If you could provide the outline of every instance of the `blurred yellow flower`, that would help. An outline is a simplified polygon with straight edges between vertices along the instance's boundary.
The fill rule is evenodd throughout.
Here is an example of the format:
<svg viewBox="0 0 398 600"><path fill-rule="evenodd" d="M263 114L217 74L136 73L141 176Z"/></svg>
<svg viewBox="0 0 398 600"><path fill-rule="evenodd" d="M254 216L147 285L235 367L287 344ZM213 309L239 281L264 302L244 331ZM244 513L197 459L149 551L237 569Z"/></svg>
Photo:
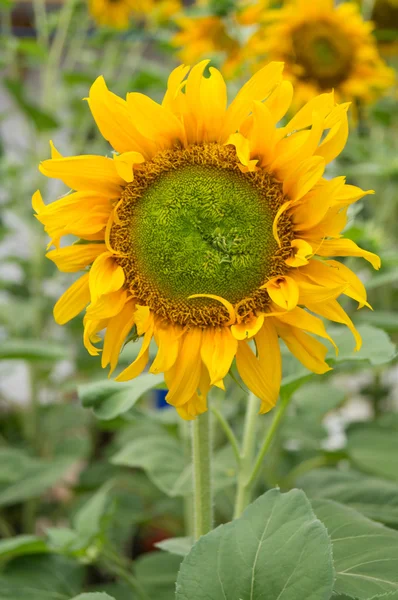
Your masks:
<svg viewBox="0 0 398 600"><path fill-rule="evenodd" d="M221 64L223 73L227 78L232 77L236 68L240 61L240 46L237 40L229 35L226 25L221 17L216 15L200 16L186 16L182 15L175 20L179 30L172 40L172 44L179 49L177 54L181 61L185 63L191 64L196 62L205 56L210 56L220 53L224 56Z"/></svg>
<svg viewBox="0 0 398 600"><path fill-rule="evenodd" d="M89 6L90 12L97 25L110 27L123 30L128 29L132 18L136 20L145 17L155 22L164 21L170 19L180 10L181 6L180 0L89 0Z"/></svg>
<svg viewBox="0 0 398 600"><path fill-rule="evenodd" d="M281 359L278 336L308 369L318 374L331 370L325 359L327 349L317 337L331 341L319 316L348 326L354 335L357 350L362 339L337 299L342 293L356 300L360 307L367 304L364 286L350 269L329 257L360 256L379 269L380 259L343 236L348 206L369 193L345 183L345 178L324 179L325 166L342 151L348 137L347 104L336 105L333 92L317 95L281 128L277 125L290 108L294 86L282 77L283 63L273 62L258 71L227 106L227 89L220 72L203 61L192 68L179 66L170 74L167 90L161 105L140 93L128 93L125 101L109 91L102 76L92 86L87 100L99 130L116 152L109 157L91 155L63 157L51 143L53 157L40 163L40 171L48 177L60 179L75 191L46 206L38 190L33 197L34 211L51 239L47 256L64 272L84 272L54 305L55 320L62 325L84 310L84 343L91 355L98 355L99 332L105 329L101 366L115 370L123 344L130 338L143 337L137 358L117 376L119 382L137 377L148 365L150 340L156 341L157 353L148 371L164 374L168 389L167 400L187 420L207 410L207 393L212 385L221 388L234 360L243 382L261 401L261 412L268 412L277 402L281 376ZM72 234L81 240L78 244L60 247L61 237Z"/></svg>
<svg viewBox="0 0 398 600"><path fill-rule="evenodd" d="M89 0L89 9L91 15L98 26L104 26L124 30L128 28L132 11L134 4L134 0Z"/></svg>
<svg viewBox="0 0 398 600"><path fill-rule="evenodd" d="M357 99L370 103L394 83L394 71L387 67L380 57L372 33L372 24L363 21L357 5L353 2L344 2L335 7L333 0L294 0L285 4L283 9L263 12L263 24L249 41L247 48L247 56L251 62L257 57L257 64L265 59L282 60L286 62L286 74L295 85L297 93L296 101L300 105L318 93L334 89L337 98L345 100Z"/></svg>

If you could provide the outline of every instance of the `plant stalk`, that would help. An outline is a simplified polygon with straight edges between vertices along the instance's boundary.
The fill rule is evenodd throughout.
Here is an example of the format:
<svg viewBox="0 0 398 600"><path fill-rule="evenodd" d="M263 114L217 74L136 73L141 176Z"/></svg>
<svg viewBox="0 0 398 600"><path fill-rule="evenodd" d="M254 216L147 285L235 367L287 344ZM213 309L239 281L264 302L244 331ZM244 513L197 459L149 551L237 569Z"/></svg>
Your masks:
<svg viewBox="0 0 398 600"><path fill-rule="evenodd" d="M199 416L192 422L192 452L193 474L194 514L194 534L196 540L210 531L213 525L213 507L211 477L211 452L210 419L210 411L208 410Z"/></svg>
<svg viewBox="0 0 398 600"><path fill-rule="evenodd" d="M250 502L251 496L251 489L247 484L247 474L252 466L256 444L256 430L258 415L259 401L254 394L250 393L249 395L245 419L242 446L242 450L240 458L237 488L234 513L234 518L239 517Z"/></svg>

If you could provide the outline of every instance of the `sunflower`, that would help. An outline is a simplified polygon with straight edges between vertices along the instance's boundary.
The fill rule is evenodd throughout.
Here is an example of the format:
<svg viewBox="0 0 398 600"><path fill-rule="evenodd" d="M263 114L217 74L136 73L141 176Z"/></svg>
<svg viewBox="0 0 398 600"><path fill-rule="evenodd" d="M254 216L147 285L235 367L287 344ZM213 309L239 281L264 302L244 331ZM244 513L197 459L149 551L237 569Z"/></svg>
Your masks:
<svg viewBox="0 0 398 600"><path fill-rule="evenodd" d="M344 2L335 7L333 0L294 0L289 2L280 10L266 11L263 15L263 24L249 41L247 49L251 62L256 55L261 62L265 56L272 60L283 60L286 64L287 77L295 84L297 105L301 105L316 94L334 89L338 99L371 102L394 83L394 71L387 67L378 54L376 44L371 34L373 24L363 21L357 5L352 2Z"/></svg>
<svg viewBox="0 0 398 600"><path fill-rule="evenodd" d="M383 55L396 55L398 48L398 0L375 0L373 7L371 18L375 26L375 34L377 35L379 48Z"/></svg>
<svg viewBox="0 0 398 600"><path fill-rule="evenodd" d="M89 0L89 9L93 18L98 25L111 27L123 30L128 29L131 19L147 18L149 14L152 20L159 21L166 20L180 10L181 5L179 0Z"/></svg>
<svg viewBox="0 0 398 600"><path fill-rule="evenodd" d="M96 24L100 26L112 27L112 28L124 30L128 28L134 3L134 0L89 0L89 11Z"/></svg>
<svg viewBox="0 0 398 600"><path fill-rule="evenodd" d="M311 99L283 128L276 125L288 110L294 93L291 82L282 79L283 64L275 62L264 67L245 84L227 109L227 90L220 72L213 68L204 76L209 60L192 67L179 66L171 73L162 105L139 93L129 93L125 101L109 91L102 76L90 88L88 103L99 130L116 152L110 157L88 155L63 158L51 143L53 157L40 163L41 174L61 180L75 191L46 206L38 190L33 197L33 208L55 247L46 254L62 272L84 272L57 301L54 310L55 320L62 325L84 310L84 344L91 355L99 355L100 331L105 330L102 352L102 366L115 370L123 343L132 337L142 339L138 357L115 378L122 382L138 376L148 365L150 340L156 341L157 353L148 371L164 374L168 389L167 400L187 420L205 411L207 394L212 385L221 388L234 360L242 381L261 401L261 412L268 412L277 402L281 376L280 336L290 350L311 372L324 373L331 369L325 360L327 348L317 337L331 341L319 316L348 326L354 335L357 350L361 344L359 333L336 299L343 293L362 305L367 305L365 287L350 269L330 257L359 256L379 269L380 259L339 234L346 224L348 206L370 192L345 183L343 176L328 180L323 177L325 166L341 152L348 136L347 105L336 105L332 91ZM60 248L61 237L74 234L81 242Z"/></svg>
<svg viewBox="0 0 398 600"><path fill-rule="evenodd" d="M189 63L193 63L205 56L220 54L224 57L221 64L224 75L229 78L233 76L241 59L240 43L229 34L228 28L221 15L214 15L210 14L205 16L197 15L193 16L181 15L176 18L175 22L179 30L172 40L172 45L178 49L177 55L184 62Z"/></svg>

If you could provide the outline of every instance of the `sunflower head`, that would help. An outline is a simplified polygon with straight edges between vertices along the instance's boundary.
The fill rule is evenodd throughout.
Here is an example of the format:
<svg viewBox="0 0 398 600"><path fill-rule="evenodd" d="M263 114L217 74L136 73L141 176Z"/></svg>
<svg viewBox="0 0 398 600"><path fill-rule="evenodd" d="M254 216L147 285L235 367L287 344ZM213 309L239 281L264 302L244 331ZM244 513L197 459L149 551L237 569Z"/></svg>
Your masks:
<svg viewBox="0 0 398 600"><path fill-rule="evenodd" d="M291 0L279 11L266 11L263 15L263 24L250 40L248 46L248 55L260 57L264 56L285 61L288 75L295 84L297 91L297 103L304 103L316 93L334 90L338 97L348 100L354 99L367 102L372 101L394 83L394 73L383 62L378 53L376 45L371 33L371 25L363 21L357 5L352 2L344 2L335 7L333 0L316 0L310 3L305 0Z"/></svg>
<svg viewBox="0 0 398 600"><path fill-rule="evenodd" d="M173 46L177 48L179 58L184 62L193 63L206 56L218 55L221 59L223 74L228 78L233 76L241 59L241 51L239 42L231 35L225 22L224 17L232 12L236 3L226 0L222 3L216 2L212 4L206 0L200 5L209 13L204 15L177 15L175 22L178 28L178 32L172 39ZM217 4L218 9L214 10Z"/></svg>
<svg viewBox="0 0 398 600"><path fill-rule="evenodd" d="M89 0L89 10L91 15L98 26L102 26L123 30L128 29L133 5L133 0Z"/></svg>
<svg viewBox="0 0 398 600"><path fill-rule="evenodd" d="M180 0L89 0L89 9L92 16L97 25L115 28L115 29L126 30L129 26L132 19L136 21L148 20L149 15L151 21L158 23L171 18L174 14L180 10L181 6Z"/></svg>
<svg viewBox="0 0 398 600"><path fill-rule="evenodd" d="M279 336L298 359L311 371L322 374L331 368L325 361L327 349L318 337L332 341L318 315L350 327L358 349L361 337L336 299L343 293L363 305L367 304L365 288L353 272L330 256L361 256L379 268L379 258L341 236L348 206L368 193L345 183L345 178L323 179L324 167L340 153L348 137L347 105L336 105L332 91L315 97L281 128L278 124L292 103L292 84L282 77L283 63L270 63L246 83L228 107L226 86L220 73L205 61L191 68L179 66L169 76L168 88L161 105L134 91L124 100L109 92L102 77L95 80L87 101L100 131L116 152L110 157L88 155L65 158L52 146L52 157L39 165L42 174L63 180L74 192L46 206L37 191L33 198L34 209L55 247L47 255L63 271L83 273L57 302L54 311L56 322L63 324L84 310L84 344L92 355L98 354L103 329L102 366L115 370L123 344L131 338L142 341L136 358L117 378L120 382L134 378L148 366L150 341L154 338L158 351L148 370L153 373L163 373L169 390L167 399L187 420L206 410L207 394L211 386L224 387L224 381L234 360L243 382L261 399L261 412L271 410L278 397L281 373ZM60 247L61 237L72 234L85 243Z"/></svg>

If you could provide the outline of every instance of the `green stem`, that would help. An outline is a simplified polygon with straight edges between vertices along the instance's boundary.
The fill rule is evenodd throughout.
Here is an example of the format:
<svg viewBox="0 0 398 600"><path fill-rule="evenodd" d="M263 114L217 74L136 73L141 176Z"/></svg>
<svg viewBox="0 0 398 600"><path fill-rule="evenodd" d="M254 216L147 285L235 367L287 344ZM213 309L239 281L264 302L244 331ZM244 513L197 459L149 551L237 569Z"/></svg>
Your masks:
<svg viewBox="0 0 398 600"><path fill-rule="evenodd" d="M109 547L103 550L103 556L105 559L105 563L111 571L117 575L127 583L137 594L137 595L140 600L150 600L150 598L136 578L129 570L122 557L121 557Z"/></svg>
<svg viewBox="0 0 398 600"><path fill-rule="evenodd" d="M184 520L184 527L185 535L191 538L193 537L193 498L192 494L185 494L183 498ZM184 455L188 464L191 457L192 452L191 448L190 431L189 422L180 419L179 422L180 437L182 441L183 445Z"/></svg>
<svg viewBox="0 0 398 600"><path fill-rule="evenodd" d="M35 24L38 41L47 49L49 42L49 37L47 17L46 9L45 0L33 0L33 8L35 19Z"/></svg>
<svg viewBox="0 0 398 600"><path fill-rule="evenodd" d="M253 468L247 480L247 487L252 487L261 469L264 458L271 446L284 415L290 400L290 397L286 398L281 397L280 401L272 422L266 434L265 438L258 454Z"/></svg>
<svg viewBox="0 0 398 600"><path fill-rule="evenodd" d="M211 531L213 524L213 511L211 477L211 451L210 428L210 413L207 411L194 420L192 426L192 448L194 504L194 531L195 539L199 539L203 535Z"/></svg>
<svg viewBox="0 0 398 600"><path fill-rule="evenodd" d="M241 458L239 446L237 439L232 429L220 411L216 407L212 406L211 409L212 412L216 418L224 432L232 447L238 465L240 464Z"/></svg>
<svg viewBox="0 0 398 600"><path fill-rule="evenodd" d="M239 517L245 508L250 502L251 493L251 489L247 484L247 473L251 468L254 456L256 443L256 430L259 406L259 400L251 392L248 401L244 427L242 446L242 450L240 458L237 489L235 501L234 518Z"/></svg>
<svg viewBox="0 0 398 600"><path fill-rule="evenodd" d="M55 35L49 54L46 71L44 75L43 94L43 105L51 108L53 106L54 98L54 89L57 85L57 81L58 69L67 37L75 6L76 0L66 0L59 14L59 20Z"/></svg>

